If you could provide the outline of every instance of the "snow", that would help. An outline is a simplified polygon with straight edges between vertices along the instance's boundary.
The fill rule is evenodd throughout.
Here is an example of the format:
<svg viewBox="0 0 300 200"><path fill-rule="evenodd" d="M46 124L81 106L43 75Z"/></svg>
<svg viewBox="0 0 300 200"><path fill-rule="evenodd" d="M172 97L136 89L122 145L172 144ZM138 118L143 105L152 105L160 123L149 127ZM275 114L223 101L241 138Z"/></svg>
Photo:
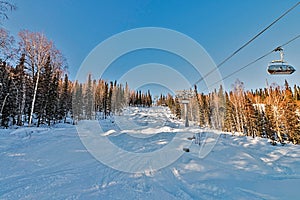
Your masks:
<svg viewBox="0 0 300 200"><path fill-rule="evenodd" d="M108 154L107 158L111 163L137 170L133 173L116 170L96 159L83 144L82 138L88 138L91 132L84 132L80 137L75 126L68 124L57 124L50 128L41 128L27 127L15 129L0 129L0 199L298 199L298 187L300 183L300 146L290 144L273 146L269 144L267 139L236 136L211 130L206 130L195 127L183 128L183 122L175 119L167 109L162 107L152 108L129 108L125 111L123 116L116 116L99 122L103 131L94 130L95 137L107 139L124 151L118 151L116 155ZM168 152L163 157L155 159L161 161L179 157L170 164L159 169L154 168L157 163L148 156L162 152ZM200 133L200 145L184 138L191 137L196 133ZM130 152L138 157L142 163L135 163L134 158L129 159L124 152ZM102 143L96 144L105 152L109 152ZM182 147L191 148L189 153L182 151ZM174 140L179 140L173 145L169 145Z"/></svg>

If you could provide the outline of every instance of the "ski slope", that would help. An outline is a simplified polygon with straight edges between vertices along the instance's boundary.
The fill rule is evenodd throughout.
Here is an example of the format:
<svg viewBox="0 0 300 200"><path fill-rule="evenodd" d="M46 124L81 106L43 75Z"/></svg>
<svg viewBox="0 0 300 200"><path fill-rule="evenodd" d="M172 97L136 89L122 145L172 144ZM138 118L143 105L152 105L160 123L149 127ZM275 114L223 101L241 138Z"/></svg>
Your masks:
<svg viewBox="0 0 300 200"><path fill-rule="evenodd" d="M138 169L134 174L114 169L102 163L89 153L77 133L76 127L68 124L57 124L52 127L8 129L0 129L0 199L126 199L299 199L298 189L300 182L300 146L289 144L282 146L271 146L266 139L234 136L209 130L201 130L195 126L182 127L184 122L174 119L167 108L159 107L152 108L130 108L124 111L123 115L98 122L102 129L97 137L107 138L115 145L127 152L131 152L142 156L152 152L157 152L168 147L167 159L180 152L180 156L170 164L159 169L139 170L148 167L153 163L134 163L129 166L130 161L126 160L127 156L109 155L111 159L120 166ZM181 146L172 150L167 146L178 137L183 141L179 145L190 147L190 152L183 152ZM192 137L195 133L201 133L200 145L184 138L188 136Z"/></svg>

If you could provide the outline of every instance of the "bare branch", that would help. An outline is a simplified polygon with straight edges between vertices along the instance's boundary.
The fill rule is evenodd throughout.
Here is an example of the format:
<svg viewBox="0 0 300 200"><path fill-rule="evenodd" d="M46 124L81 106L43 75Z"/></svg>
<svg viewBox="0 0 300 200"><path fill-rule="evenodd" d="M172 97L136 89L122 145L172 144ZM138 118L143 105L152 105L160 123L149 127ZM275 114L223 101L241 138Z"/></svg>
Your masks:
<svg viewBox="0 0 300 200"><path fill-rule="evenodd" d="M0 28L0 57L5 61L12 60L16 54L17 53L17 49L14 47L15 41L14 37L10 35L8 31L2 28Z"/></svg>
<svg viewBox="0 0 300 200"><path fill-rule="evenodd" d="M11 11L13 11L17 9L16 5L7 1L0 1L0 20L4 20L8 19L8 17L7 13Z"/></svg>

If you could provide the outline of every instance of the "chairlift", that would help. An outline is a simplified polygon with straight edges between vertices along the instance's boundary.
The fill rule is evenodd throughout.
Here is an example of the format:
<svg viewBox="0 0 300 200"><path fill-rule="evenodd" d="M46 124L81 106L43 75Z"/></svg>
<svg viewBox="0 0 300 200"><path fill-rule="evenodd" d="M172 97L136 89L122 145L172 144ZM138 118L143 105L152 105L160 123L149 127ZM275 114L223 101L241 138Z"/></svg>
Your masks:
<svg viewBox="0 0 300 200"><path fill-rule="evenodd" d="M280 60L274 60L269 63L268 68L267 70L269 74L274 75L289 75L295 72L296 71L294 67L290 65L286 62L283 60L284 52L283 54L283 49L281 47L277 47L274 51L279 51L280 53Z"/></svg>

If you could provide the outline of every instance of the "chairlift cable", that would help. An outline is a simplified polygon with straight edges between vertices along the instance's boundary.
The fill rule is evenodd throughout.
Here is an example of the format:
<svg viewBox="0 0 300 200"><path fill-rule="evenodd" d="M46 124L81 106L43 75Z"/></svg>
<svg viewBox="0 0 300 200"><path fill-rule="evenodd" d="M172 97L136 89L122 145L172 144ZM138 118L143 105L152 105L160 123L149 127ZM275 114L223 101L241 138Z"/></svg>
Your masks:
<svg viewBox="0 0 300 200"><path fill-rule="evenodd" d="M278 47L283 47L289 44L299 38L300 38L300 34L298 35L287 42L281 45L269 52L258 58L244 66L229 74L220 80L215 82L208 87L208 88L228 78L237 73L253 64L262 59L266 57L272 53L275 52Z"/></svg>
<svg viewBox="0 0 300 200"><path fill-rule="evenodd" d="M218 69L222 66L230 59L240 51L247 46L267 30L281 19L295 8L300 4L300 1L295 4L295 5L290 8L275 20L265 28L257 34L247 42L225 59L213 69L210 71L205 75L195 82L193 85L195 85L199 83L205 79L208 76Z"/></svg>
<svg viewBox="0 0 300 200"><path fill-rule="evenodd" d="M299 35L293 38L287 42L280 46L278 47L283 47L287 45L300 37L300 33Z"/></svg>

